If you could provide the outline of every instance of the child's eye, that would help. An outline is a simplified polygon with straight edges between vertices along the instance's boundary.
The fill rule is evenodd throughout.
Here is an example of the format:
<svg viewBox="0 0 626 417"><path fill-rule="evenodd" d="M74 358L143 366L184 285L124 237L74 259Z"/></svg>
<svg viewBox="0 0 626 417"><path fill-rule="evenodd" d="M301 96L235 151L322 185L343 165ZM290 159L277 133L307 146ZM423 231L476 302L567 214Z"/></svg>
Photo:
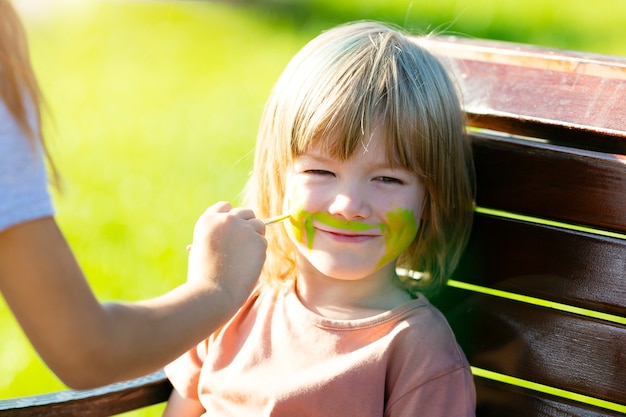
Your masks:
<svg viewBox="0 0 626 417"><path fill-rule="evenodd" d="M316 175L325 176L333 176L335 175L331 172L326 170L314 169L310 169L303 172L306 174Z"/></svg>
<svg viewBox="0 0 626 417"><path fill-rule="evenodd" d="M397 184L402 185L405 183L402 180L397 178L385 176L379 176L381 177L376 177L375 180L378 181L385 183L392 184Z"/></svg>

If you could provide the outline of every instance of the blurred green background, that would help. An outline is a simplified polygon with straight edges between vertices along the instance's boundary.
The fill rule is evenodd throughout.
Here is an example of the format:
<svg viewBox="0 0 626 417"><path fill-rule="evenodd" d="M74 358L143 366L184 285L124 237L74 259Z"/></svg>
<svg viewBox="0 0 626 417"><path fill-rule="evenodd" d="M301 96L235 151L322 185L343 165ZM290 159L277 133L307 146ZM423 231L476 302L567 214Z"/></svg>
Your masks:
<svg viewBox="0 0 626 417"><path fill-rule="evenodd" d="M258 120L270 88L292 55L321 30L349 20L374 19L396 23L417 34L432 32L504 40L615 55L626 55L626 0L603 0L591 3L586 0L448 0L430 1L388 0L159 1L114 1L24 0L18 3L29 33L33 60L51 110L44 126L63 179L63 192L55 194L58 220L100 300L133 300L159 295L184 281L186 273L186 246L190 241L195 220L207 206L221 199L237 203L251 165ZM0 399L64 389L33 351L2 300L0 305ZM160 416L162 405L128 415Z"/></svg>

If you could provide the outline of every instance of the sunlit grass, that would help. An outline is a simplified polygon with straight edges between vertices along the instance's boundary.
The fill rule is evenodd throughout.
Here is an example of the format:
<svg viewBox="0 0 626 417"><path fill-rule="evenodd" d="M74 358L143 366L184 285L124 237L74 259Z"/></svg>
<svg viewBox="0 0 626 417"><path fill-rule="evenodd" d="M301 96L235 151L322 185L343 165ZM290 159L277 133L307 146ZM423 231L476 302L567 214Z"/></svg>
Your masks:
<svg viewBox="0 0 626 417"><path fill-rule="evenodd" d="M551 46L625 55L623 17L626 13L626 3L621 0L606 0L599 9L579 0L494 2L485 0L399 1L304 1L278 2L275 8L210 2L104 2L72 9L59 8L52 17L27 19L34 62L53 113L46 126L64 182L63 192L54 196L60 223L100 300L132 300L160 294L186 279L186 250L195 220L206 207L218 200L236 201L249 171L259 117L272 84L293 53L322 29L343 21L366 18L392 21L421 34L430 30L535 43ZM4 304L0 306L0 397L30 395L64 388L36 356ZM132 415L159 415L160 407Z"/></svg>

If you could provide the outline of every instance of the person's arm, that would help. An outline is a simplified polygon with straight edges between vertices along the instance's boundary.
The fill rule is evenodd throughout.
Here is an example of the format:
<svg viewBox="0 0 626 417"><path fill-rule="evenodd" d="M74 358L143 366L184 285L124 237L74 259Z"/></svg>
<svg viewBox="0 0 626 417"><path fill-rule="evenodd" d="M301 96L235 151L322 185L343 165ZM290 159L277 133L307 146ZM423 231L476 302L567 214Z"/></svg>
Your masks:
<svg viewBox="0 0 626 417"><path fill-rule="evenodd" d="M67 243L52 216L20 224L0 232L0 290L29 339L48 366L70 387L83 389L143 375L161 368L210 334L233 314L245 300L256 283L265 258L266 242L263 236L265 228L250 210L233 209L226 203L218 203L207 210L196 223L193 245L190 251L187 282L163 296L141 302L100 304L92 292Z"/></svg>

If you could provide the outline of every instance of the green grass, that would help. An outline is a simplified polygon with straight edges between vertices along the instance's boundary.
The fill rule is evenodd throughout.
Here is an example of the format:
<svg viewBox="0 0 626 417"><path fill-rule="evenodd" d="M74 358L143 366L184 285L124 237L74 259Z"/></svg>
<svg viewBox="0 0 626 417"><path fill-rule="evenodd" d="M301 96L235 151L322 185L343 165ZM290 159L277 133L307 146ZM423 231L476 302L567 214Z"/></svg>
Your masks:
<svg viewBox="0 0 626 417"><path fill-rule="evenodd" d="M258 120L269 89L291 56L318 31L344 21L367 18L393 21L419 34L430 30L626 56L623 27L626 4L623 0L606 0L593 9L587 1L528 1L445 0L439 1L300 1L289 2L269 1L256 6L229 2L109 2L59 9L45 19L27 18L34 62L52 111L54 124L48 120L46 129L52 141L54 156L64 179L64 193L55 196L59 221L99 299L133 300L161 294L186 279L186 244L190 242L193 225L200 212L219 199L236 203L250 167ZM5 398L52 391L64 388L38 359L4 304L0 304L0 397ZM159 415L161 406L131 415Z"/></svg>

